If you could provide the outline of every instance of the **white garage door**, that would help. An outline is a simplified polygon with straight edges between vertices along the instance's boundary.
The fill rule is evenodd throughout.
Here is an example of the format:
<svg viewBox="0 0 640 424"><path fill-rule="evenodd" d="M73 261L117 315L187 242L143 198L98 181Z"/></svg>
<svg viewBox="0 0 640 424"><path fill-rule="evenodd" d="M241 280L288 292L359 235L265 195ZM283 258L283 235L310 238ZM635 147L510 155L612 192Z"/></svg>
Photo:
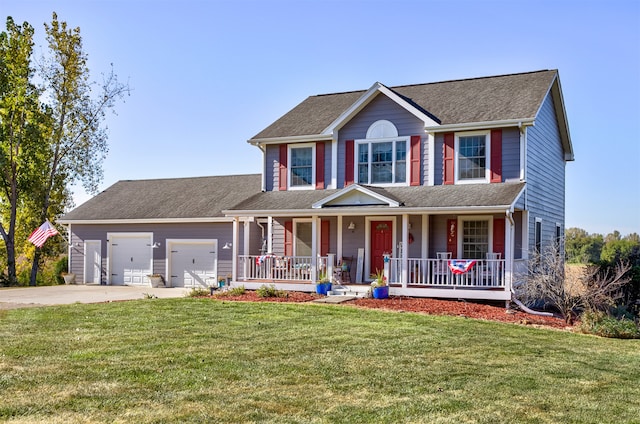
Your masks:
<svg viewBox="0 0 640 424"><path fill-rule="evenodd" d="M152 274L152 246L151 248L152 235L135 233L130 234L123 233L119 234L108 234L111 260L110 273L110 283L114 285L146 285L148 282L147 275Z"/></svg>
<svg viewBox="0 0 640 424"><path fill-rule="evenodd" d="M170 261L171 283L171 287L206 287L217 284L217 240L170 240L168 244L170 251Z"/></svg>

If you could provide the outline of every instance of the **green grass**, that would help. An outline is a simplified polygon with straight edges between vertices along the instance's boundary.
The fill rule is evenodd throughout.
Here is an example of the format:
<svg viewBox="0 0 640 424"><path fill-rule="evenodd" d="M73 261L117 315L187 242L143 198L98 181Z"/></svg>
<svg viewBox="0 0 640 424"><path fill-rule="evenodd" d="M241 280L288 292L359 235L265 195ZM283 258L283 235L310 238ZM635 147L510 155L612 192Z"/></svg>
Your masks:
<svg viewBox="0 0 640 424"><path fill-rule="evenodd" d="M241 423L254 422L307 423L640 423L640 341L612 339L453 317L441 317L358 309L344 306L230 302L185 298L181 299L155 299L95 305L75 305L0 311L0 420L14 423L133 422L139 423L166 422Z"/></svg>

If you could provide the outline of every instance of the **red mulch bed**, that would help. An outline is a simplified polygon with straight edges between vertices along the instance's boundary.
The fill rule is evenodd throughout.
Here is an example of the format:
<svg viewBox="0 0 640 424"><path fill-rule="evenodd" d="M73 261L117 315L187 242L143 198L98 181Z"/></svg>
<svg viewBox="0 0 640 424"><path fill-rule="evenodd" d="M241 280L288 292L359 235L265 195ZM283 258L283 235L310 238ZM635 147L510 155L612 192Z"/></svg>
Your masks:
<svg viewBox="0 0 640 424"><path fill-rule="evenodd" d="M568 327L562 319L553 317L537 316L513 309L508 310L503 306L498 306L484 303L453 300L445 300L429 298L419 298L396 296L392 296L387 299L360 298L343 303L343 305L350 305L358 307L440 315L456 316L517 324L549 327L561 329ZM226 296L216 293L213 298L225 301L277 302L284 302L305 303L324 296L300 292L287 292L287 297L277 297L263 298L258 296L255 291L247 291L241 296Z"/></svg>

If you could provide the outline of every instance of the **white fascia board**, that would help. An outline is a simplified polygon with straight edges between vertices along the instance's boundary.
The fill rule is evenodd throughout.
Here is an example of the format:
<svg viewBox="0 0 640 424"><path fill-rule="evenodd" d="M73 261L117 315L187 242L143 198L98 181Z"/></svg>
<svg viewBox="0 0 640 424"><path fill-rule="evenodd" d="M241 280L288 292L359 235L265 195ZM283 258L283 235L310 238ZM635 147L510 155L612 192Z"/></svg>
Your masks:
<svg viewBox="0 0 640 424"><path fill-rule="evenodd" d="M408 214L476 214L480 213L485 214L504 214L512 205L479 206L460 207L401 207L397 208L377 207L359 207L318 209L276 210L254 210L232 211L225 211L229 216L248 217L268 216L283 217L301 217L324 216L382 216Z"/></svg>
<svg viewBox="0 0 640 424"><path fill-rule="evenodd" d="M61 219L56 221L57 223L64 224L84 225L91 224L154 224L177 223L229 223L233 221L233 218L227 217L213 217L209 218L166 218L144 219L105 219L83 220L69 220Z"/></svg>
<svg viewBox="0 0 640 424"><path fill-rule="evenodd" d="M388 97L417 118L424 122L425 126L438 126L437 122L405 100L392 90L379 82L376 82L354 103L329 125L323 132L323 134L331 134L341 127L368 104L372 100L376 97L379 92Z"/></svg>
<svg viewBox="0 0 640 424"><path fill-rule="evenodd" d="M534 125L535 118L524 118L522 119L503 120L495 121L489 121L453 124L449 124L425 127L425 131L428 133L432 133L448 131L461 131L482 130L503 127L518 127Z"/></svg>
<svg viewBox="0 0 640 424"><path fill-rule="evenodd" d="M261 145L289 143L305 143L313 141L331 141L333 138L332 134L313 134L309 135L294 136L280 137L267 138L255 139L251 139L247 141L248 143L256 146Z"/></svg>
<svg viewBox="0 0 640 424"><path fill-rule="evenodd" d="M387 204L391 207L397 207L400 205L397 201L390 199L387 197L379 194L360 185L356 184L353 184L313 204L311 208L316 209L321 208L326 204L349 193L353 191L358 191L369 196Z"/></svg>

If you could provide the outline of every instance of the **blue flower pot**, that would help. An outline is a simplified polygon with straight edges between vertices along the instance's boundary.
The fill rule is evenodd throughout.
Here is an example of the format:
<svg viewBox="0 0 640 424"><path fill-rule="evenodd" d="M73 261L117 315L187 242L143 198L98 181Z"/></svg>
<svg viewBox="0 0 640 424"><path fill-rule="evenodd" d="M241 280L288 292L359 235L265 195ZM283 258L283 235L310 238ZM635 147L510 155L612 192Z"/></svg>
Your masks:
<svg viewBox="0 0 640 424"><path fill-rule="evenodd" d="M318 294L327 295L328 291L330 291L332 286L332 285L329 281L328 283L316 284L316 293Z"/></svg>
<svg viewBox="0 0 640 424"><path fill-rule="evenodd" d="M389 294L389 286L383 286L381 287L377 287L373 288L373 298L378 299L384 299L388 298Z"/></svg>

